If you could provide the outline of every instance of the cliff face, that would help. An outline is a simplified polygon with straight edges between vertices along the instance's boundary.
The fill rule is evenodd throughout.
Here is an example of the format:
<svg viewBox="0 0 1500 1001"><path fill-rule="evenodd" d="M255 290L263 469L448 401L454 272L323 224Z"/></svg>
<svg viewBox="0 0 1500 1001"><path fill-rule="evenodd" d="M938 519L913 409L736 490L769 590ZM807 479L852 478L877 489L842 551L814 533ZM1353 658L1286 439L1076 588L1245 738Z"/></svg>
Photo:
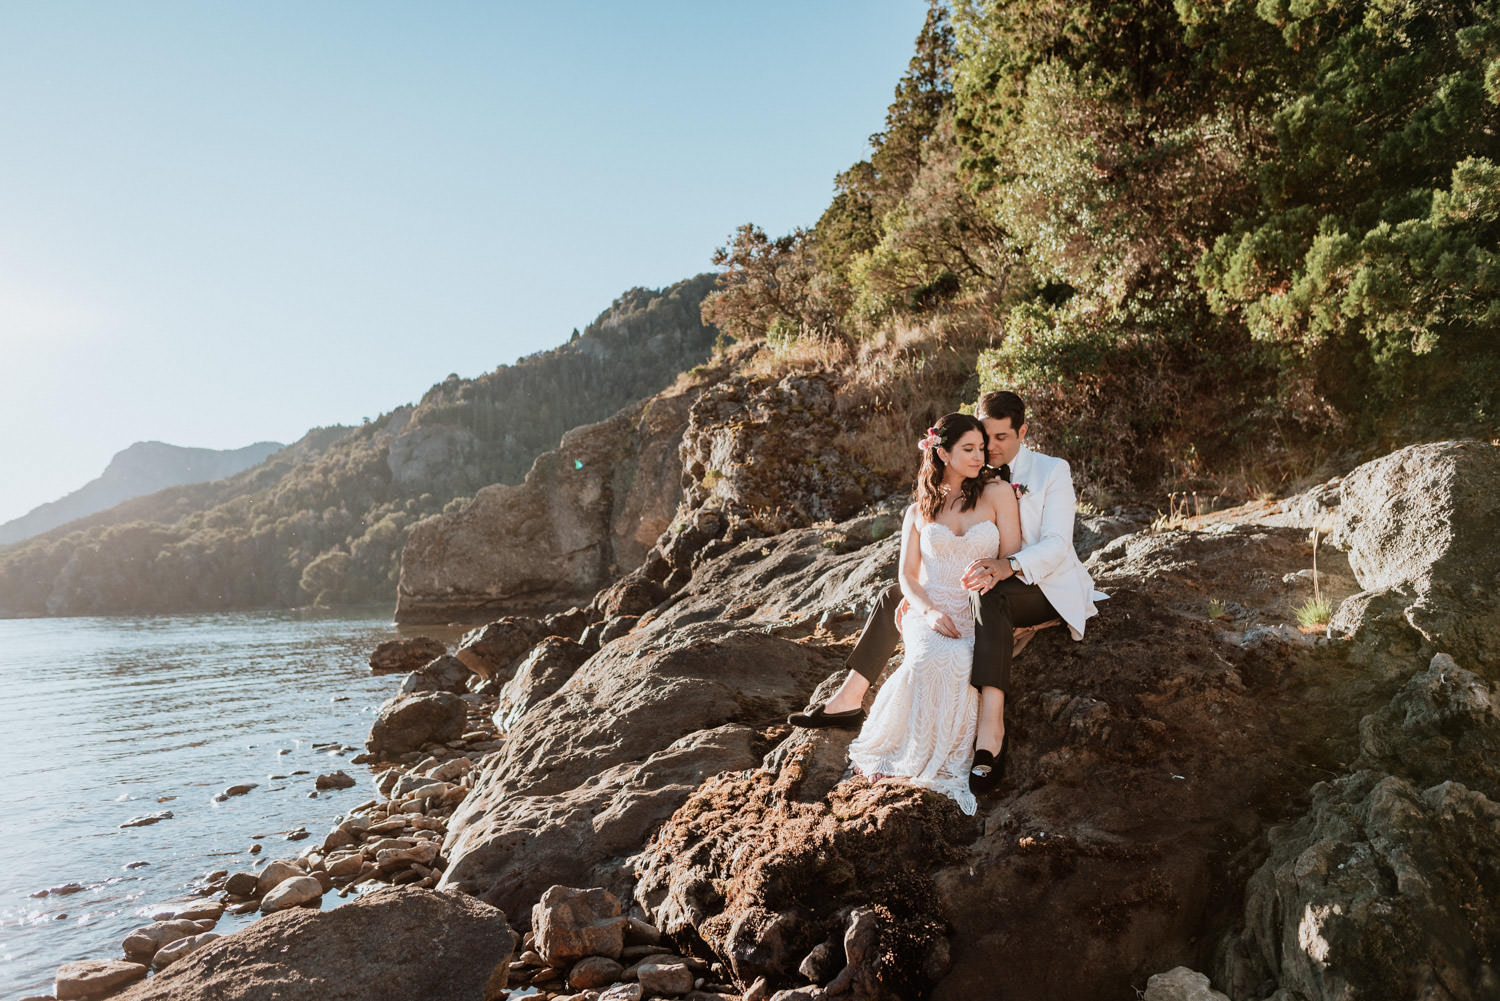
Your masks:
<svg viewBox="0 0 1500 1001"><path fill-rule="evenodd" d="M684 387L659 394L648 402L634 404L609 419L569 431L557 448L538 458L521 486L494 485L480 490L473 501L453 513L430 518L413 527L402 554L395 617L398 623L439 622L492 618L497 615L588 601L596 591L644 558L649 547L667 527L682 494L678 448L701 375Z"/></svg>
<svg viewBox="0 0 1500 1001"><path fill-rule="evenodd" d="M18 542L132 499L170 487L220 479L257 465L285 446L276 442L261 442L235 450L219 450L181 447L158 442L138 442L115 455L100 476L58 500L41 505L21 517L0 525L0 545Z"/></svg>
<svg viewBox="0 0 1500 1001"><path fill-rule="evenodd" d="M437 622L587 603L595 592L646 562L664 567L673 559L694 559L726 532L732 537L850 515L891 489L890 479L870 469L840 445L839 428L846 418L836 380L827 375L790 376L774 381L732 375L750 352L741 348L694 372L672 389L599 423L570 432L558 449L539 458L521 487L487 487L466 508L416 525L403 552L396 618L400 622ZM686 579L692 562L676 568L671 587ZM711 524L714 538L702 535Z"/></svg>
<svg viewBox="0 0 1500 1001"><path fill-rule="evenodd" d="M426 393L418 404L400 407L360 428L319 431L250 470L214 483L171 488L57 529L0 554L0 616L110 614L349 603L388 599L397 577L397 559L411 526L495 483L519 483L532 462L570 429L602 419L669 386L678 374L707 358L716 334L700 322L699 304L714 280L707 274L659 291L631 290L569 343L468 381L452 376Z"/></svg>

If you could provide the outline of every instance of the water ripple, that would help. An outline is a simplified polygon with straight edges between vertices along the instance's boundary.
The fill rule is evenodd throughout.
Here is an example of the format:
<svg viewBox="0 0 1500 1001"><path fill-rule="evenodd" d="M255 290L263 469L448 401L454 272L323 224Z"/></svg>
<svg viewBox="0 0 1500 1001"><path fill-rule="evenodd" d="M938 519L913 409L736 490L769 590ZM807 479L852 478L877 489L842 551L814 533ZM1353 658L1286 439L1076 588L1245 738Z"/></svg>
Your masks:
<svg viewBox="0 0 1500 1001"><path fill-rule="evenodd" d="M396 634L382 614L306 619L286 612L122 618L0 620L0 775L0 806L8 835L0 841L0 997L48 991L57 966L72 959L118 957L121 939L166 903L184 900L194 881L212 868L251 869L264 858L294 856L307 846L272 834L303 826L318 834L341 812L369 797L369 774L312 743L362 744L373 708L395 691L399 679L370 677L364 661L375 644ZM314 775L342 766L361 779L361 787L310 797ZM145 827L121 828L131 818L167 810L173 818ZM258 783L251 793L216 803L215 794L236 783ZM266 834L262 856L247 854L255 834ZM30 895L72 883L82 886L75 892Z"/></svg>

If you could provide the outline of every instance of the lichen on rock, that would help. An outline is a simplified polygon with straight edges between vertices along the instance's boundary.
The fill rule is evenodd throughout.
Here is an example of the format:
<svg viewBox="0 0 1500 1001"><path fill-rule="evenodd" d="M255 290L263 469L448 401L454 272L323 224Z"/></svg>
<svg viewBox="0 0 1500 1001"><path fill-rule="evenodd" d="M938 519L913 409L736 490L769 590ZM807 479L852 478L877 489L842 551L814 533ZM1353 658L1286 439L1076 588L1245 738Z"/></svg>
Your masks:
<svg viewBox="0 0 1500 1001"><path fill-rule="evenodd" d="M928 873L958 857L958 846L972 837L971 822L941 795L905 785L855 779L838 785L825 800L803 803L790 795L798 773L793 763L779 774L760 769L747 775L725 775L709 781L686 802L634 862L639 878L635 897L667 935L699 939L746 984L759 977L788 978L809 951L832 935L842 936L846 920L856 905L872 907L879 932L878 961L865 978L894 997L904 996L946 971L931 968L930 957L946 942L947 926Z"/></svg>

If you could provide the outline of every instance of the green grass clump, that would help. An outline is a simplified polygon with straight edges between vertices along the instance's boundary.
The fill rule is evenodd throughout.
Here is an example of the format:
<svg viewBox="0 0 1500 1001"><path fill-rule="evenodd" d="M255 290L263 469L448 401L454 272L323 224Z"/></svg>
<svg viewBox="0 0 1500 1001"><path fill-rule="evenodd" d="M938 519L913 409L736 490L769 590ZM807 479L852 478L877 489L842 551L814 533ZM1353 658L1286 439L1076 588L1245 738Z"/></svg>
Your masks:
<svg viewBox="0 0 1500 1001"><path fill-rule="evenodd" d="M1296 615L1299 623L1305 627L1323 626L1327 624L1333 612L1332 602L1326 597L1320 595L1310 599L1296 609Z"/></svg>

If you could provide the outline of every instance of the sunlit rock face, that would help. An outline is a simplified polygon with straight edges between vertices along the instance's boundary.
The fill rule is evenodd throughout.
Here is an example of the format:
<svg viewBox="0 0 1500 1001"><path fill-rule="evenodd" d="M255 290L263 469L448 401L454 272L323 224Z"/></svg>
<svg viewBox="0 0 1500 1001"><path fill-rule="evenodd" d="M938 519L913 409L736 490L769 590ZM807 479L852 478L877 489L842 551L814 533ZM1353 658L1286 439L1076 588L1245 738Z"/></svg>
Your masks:
<svg viewBox="0 0 1500 1001"><path fill-rule="evenodd" d="M538 458L521 486L488 486L460 511L426 520L413 528L402 555L395 619L401 623L462 621L586 602L600 588L643 559L649 547L667 527L682 495L677 451L691 398L669 393L630 407L608 420L568 432L557 449Z"/></svg>
<svg viewBox="0 0 1500 1001"><path fill-rule="evenodd" d="M1493 680L1500 679L1500 546L1494 544L1500 519L1500 447L1479 441L1454 441L1412 446L1356 468L1341 484L1341 519L1333 542L1349 552L1350 565L1366 594L1334 618L1335 632L1353 634L1364 648L1375 648L1374 660L1386 642L1417 642L1422 657L1445 651L1467 668L1484 672ZM1383 609L1386 613L1380 622L1369 621Z"/></svg>

